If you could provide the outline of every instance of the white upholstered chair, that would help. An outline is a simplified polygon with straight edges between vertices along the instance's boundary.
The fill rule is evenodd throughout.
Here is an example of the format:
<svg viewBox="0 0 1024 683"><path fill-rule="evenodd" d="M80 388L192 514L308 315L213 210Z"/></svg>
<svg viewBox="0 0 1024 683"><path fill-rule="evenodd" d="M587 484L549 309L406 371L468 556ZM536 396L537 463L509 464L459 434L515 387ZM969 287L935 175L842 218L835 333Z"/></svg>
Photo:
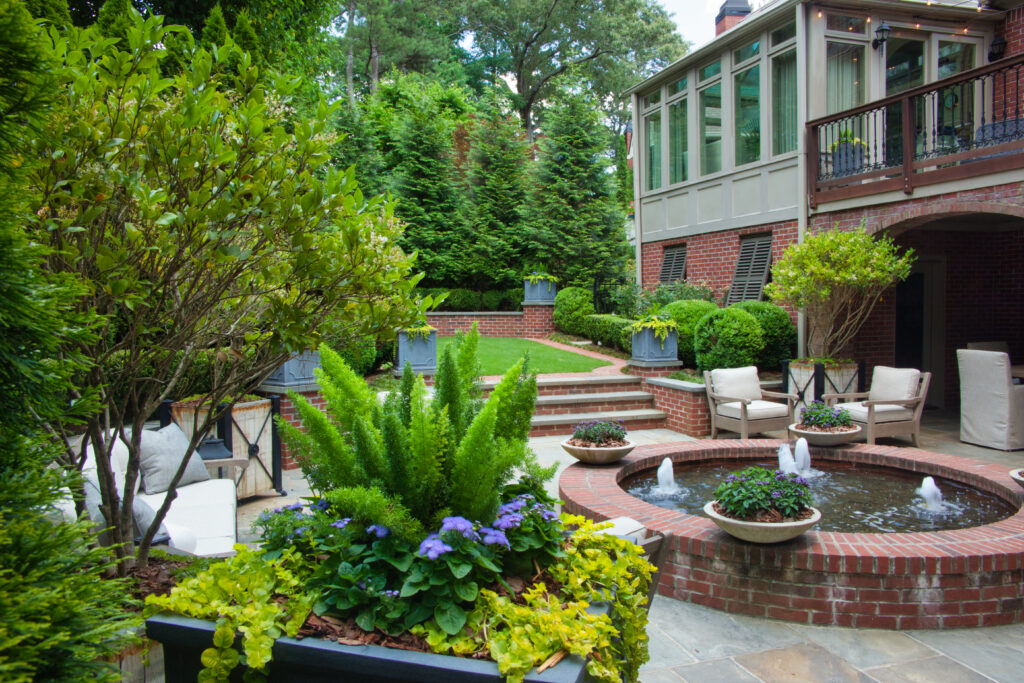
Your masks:
<svg viewBox="0 0 1024 683"><path fill-rule="evenodd" d="M716 438L719 430L738 432L744 440L752 433L785 429L793 422L793 409L797 395L765 390L761 387L756 366L738 368L720 369L704 371L704 375L711 418L711 438Z"/></svg>
<svg viewBox="0 0 1024 683"><path fill-rule="evenodd" d="M960 437L961 441L1002 450L1015 450L1024 448L1024 385L1013 385L1010 360L1008 354L994 351L959 349L957 353L960 381L961 410Z"/></svg>
<svg viewBox="0 0 1024 683"><path fill-rule="evenodd" d="M931 377L930 371L923 373L916 369L875 366L869 391L837 394L826 394L821 397L828 405L837 405L849 411L853 423L862 426L867 444L873 444L878 437L909 434L914 447L918 445L921 415L923 411Z"/></svg>

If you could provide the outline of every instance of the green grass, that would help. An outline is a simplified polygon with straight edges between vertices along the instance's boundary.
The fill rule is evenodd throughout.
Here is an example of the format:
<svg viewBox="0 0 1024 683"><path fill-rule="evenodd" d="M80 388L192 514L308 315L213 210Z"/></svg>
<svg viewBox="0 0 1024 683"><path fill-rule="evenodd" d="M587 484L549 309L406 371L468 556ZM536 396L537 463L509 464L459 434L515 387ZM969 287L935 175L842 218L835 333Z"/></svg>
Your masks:
<svg viewBox="0 0 1024 683"><path fill-rule="evenodd" d="M553 348L527 339L510 338L480 337L478 355L480 362L482 376L502 374L528 352L530 360L530 369L542 373L571 372L588 372L598 367L609 365L612 363ZM450 337L438 338L438 358L442 355L446 346L454 340Z"/></svg>

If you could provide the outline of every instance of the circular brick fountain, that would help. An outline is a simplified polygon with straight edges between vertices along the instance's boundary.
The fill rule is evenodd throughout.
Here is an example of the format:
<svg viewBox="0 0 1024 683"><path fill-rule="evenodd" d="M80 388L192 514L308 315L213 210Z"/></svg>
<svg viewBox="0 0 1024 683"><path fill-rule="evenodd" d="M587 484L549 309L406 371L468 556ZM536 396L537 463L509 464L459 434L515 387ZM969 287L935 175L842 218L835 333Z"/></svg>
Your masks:
<svg viewBox="0 0 1024 683"><path fill-rule="evenodd" d="M949 531L904 533L845 533L812 531L795 540L776 545L755 545L731 538L705 518L654 506L628 494L619 484L632 474L656 469L665 456L677 463L736 460L738 470L748 461L774 459L781 442L774 440L717 440L643 446L613 466L572 465L560 476L559 489L565 511L600 520L628 515L654 532L669 533L674 538L660 577L660 594L728 611L803 623L897 629L965 627L1015 623L1024 620L1024 523L1020 489L1004 468L970 459L896 447L859 445L836 449L811 449L815 462L832 460L883 466L962 482L1011 502L1019 511L1007 519L983 526Z"/></svg>

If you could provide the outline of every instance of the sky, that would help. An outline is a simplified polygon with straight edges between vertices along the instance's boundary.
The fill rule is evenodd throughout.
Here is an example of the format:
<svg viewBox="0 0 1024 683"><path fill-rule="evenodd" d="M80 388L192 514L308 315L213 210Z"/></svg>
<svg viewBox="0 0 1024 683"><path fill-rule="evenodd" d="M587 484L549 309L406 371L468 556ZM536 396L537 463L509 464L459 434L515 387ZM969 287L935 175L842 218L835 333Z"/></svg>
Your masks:
<svg viewBox="0 0 1024 683"><path fill-rule="evenodd" d="M677 30L684 39L692 43L692 48L697 48L709 42L715 36L714 29L715 18L724 0L660 0L660 4L665 8L677 25Z"/></svg>

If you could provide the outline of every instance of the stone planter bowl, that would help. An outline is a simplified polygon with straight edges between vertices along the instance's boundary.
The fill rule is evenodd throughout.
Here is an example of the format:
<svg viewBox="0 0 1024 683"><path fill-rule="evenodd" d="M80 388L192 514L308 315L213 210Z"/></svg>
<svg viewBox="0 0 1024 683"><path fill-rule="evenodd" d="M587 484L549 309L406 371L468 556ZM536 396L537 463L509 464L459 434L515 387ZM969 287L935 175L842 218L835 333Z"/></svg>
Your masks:
<svg viewBox="0 0 1024 683"><path fill-rule="evenodd" d="M1024 487L1024 468L1020 468L1022 469L1010 470L1010 476L1022 487Z"/></svg>
<svg viewBox="0 0 1024 683"><path fill-rule="evenodd" d="M814 514L808 519L791 522L769 523L742 521L723 516L716 512L713 507L715 500L706 504L703 509L705 513L717 526L730 535L749 542L766 544L783 542L794 538L809 530L821 519L821 511L812 507Z"/></svg>
<svg viewBox="0 0 1024 683"><path fill-rule="evenodd" d="M569 444L568 439L560 443L562 448L571 455L580 461L587 464L607 464L616 462L620 460L635 448L635 444L627 440L625 446L597 447L582 447Z"/></svg>
<svg viewBox="0 0 1024 683"><path fill-rule="evenodd" d="M796 438L804 437L810 445L826 447L842 445L854 441L859 437L861 430L860 425L853 425L848 431L842 432L822 432L799 429L797 427L798 422L788 425L788 432Z"/></svg>

